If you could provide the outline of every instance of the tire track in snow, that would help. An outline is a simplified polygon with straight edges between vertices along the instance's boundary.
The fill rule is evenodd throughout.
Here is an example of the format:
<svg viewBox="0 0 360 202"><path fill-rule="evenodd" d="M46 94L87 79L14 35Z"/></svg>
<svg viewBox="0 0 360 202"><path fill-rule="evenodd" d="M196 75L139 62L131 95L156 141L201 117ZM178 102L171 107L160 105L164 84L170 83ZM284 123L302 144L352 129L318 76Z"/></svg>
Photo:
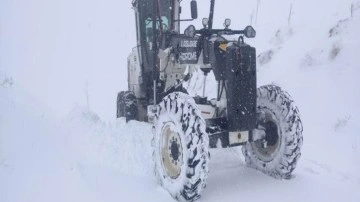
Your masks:
<svg viewBox="0 0 360 202"><path fill-rule="evenodd" d="M322 163L319 162L314 160L308 159L304 159L304 166L302 169L308 173L315 175L329 175L329 176L337 179L343 181L354 182L360 186L360 178L351 173L347 172L344 172L337 169L333 168L333 166Z"/></svg>

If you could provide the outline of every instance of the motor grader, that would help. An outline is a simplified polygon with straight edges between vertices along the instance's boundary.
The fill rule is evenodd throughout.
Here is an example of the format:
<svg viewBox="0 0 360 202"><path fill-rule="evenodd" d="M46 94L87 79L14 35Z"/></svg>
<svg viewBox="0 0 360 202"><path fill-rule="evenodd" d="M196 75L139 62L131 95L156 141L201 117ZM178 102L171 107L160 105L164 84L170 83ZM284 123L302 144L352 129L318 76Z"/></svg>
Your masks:
<svg viewBox="0 0 360 202"><path fill-rule="evenodd" d="M154 171L159 183L178 201L193 201L199 198L201 190L205 187L209 171L210 148L221 148L241 146L247 165L276 178L290 178L301 155L302 137L303 128L298 109L290 95L279 87L274 85L257 86L256 67L256 49L245 42L245 38L253 38L257 35L253 27L247 26L243 29L230 29L231 19L225 19L224 28L213 28L215 0L210 0L210 11L208 17L202 19L202 27L198 28L191 24L181 34L180 29L182 23L197 20L197 4L195 0L190 1L191 19L181 18L182 9L180 0L134 0L132 4L135 14L137 44L128 58L128 90L117 93L117 118L125 117L127 121L135 120L153 123L153 138L151 143L153 150ZM183 84L191 79L195 70L204 73L203 92L198 96L190 96ZM210 73L214 74L217 86L217 96L211 99L206 96L206 76ZM230 39L226 36L232 36L236 39Z"/></svg>

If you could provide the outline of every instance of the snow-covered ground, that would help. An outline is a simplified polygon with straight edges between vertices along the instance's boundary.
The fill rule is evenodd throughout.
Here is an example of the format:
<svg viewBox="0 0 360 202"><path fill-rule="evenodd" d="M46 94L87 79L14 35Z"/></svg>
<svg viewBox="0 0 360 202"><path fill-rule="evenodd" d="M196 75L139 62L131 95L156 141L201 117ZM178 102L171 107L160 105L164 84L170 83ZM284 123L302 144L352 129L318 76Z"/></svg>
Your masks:
<svg viewBox="0 0 360 202"><path fill-rule="evenodd" d="M115 100L117 91L126 89L126 57L135 43L135 32L130 2L110 0L102 1L86 0L43 1L39 0L27 1L0 0L0 202L95 201L174 201L167 192L157 185L152 169L150 141L152 136L150 124L133 121L126 124L124 119L115 120ZM360 80L356 78L360 73L360 1L324 0L313 1L279 0L260 1L256 17L256 1L250 2L231 0L223 0L216 3L215 25L222 26L222 20L229 16L233 22L232 28L244 27L251 22L257 31L257 39L246 40L257 47L258 61L258 85L273 83L280 85L290 93L298 105L304 126L302 156L291 180L276 180L246 166L239 148L211 150L210 174L208 179L207 188L203 191L201 201L355 201L360 201L360 110L358 103L360 98ZM199 1L199 17L207 16L208 2ZM351 17L351 5L353 5L353 16ZM200 27L200 21L195 26Z"/></svg>

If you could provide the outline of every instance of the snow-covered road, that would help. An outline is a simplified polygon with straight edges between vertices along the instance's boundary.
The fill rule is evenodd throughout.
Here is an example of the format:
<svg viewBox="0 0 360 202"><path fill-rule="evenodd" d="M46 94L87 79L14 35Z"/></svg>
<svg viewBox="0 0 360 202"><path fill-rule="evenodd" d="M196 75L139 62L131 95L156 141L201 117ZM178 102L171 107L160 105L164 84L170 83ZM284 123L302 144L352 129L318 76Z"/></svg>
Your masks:
<svg viewBox="0 0 360 202"><path fill-rule="evenodd" d="M67 202L155 201L164 202L173 201L169 194L157 184L153 172L151 156L151 126L146 123L134 121L126 123L124 119L114 120L116 91L126 89L126 57L135 43L135 30L131 23L125 33L119 19L133 19L130 2L107 0L101 3L94 0L34 1L23 1L1 0L0 5L0 202ZM259 201L360 202L360 109L359 105L360 45L360 1L326 0L313 1L273 0L261 2L256 23L255 16L256 1L249 2L233 0L227 0L232 7L217 2L216 25L221 26L224 17L232 17L234 27L245 27L250 19L257 31L257 38L246 41L257 47L258 61L258 85L275 83L290 93L298 105L304 127L302 154L292 180L276 180L246 166L240 148L217 149L211 150L210 171L206 189L202 192L201 201ZM202 89L193 85L202 81L202 77L196 74L188 87L194 89ZM208 7L202 5L203 1L199 1L199 16L207 16ZM208 84L214 85L213 77L208 77ZM353 17L349 17L351 4L353 9ZM201 28L201 20L194 24ZM292 13L288 12L292 4ZM209 86L209 94L213 93Z"/></svg>
<svg viewBox="0 0 360 202"><path fill-rule="evenodd" d="M133 121L126 123L123 118L110 123L103 123L97 115L85 108L77 107L64 119L59 120L41 112L42 106L34 100L15 88L0 88L0 135L0 199L5 202L40 201L159 201L173 201L167 192L157 185L152 171L151 150L151 128L150 124ZM293 201L357 201L360 197L360 174L349 167L359 165L359 161L346 161L340 165L336 162L343 162L341 150L333 159L332 164L326 164L324 160L318 157L317 151L324 148L320 147L321 142L316 142L320 146L315 148L305 147L302 158L292 180L276 180L246 166L241 153L240 148L218 149L211 150L210 174L201 201L283 201L287 199ZM358 148L353 148L354 156L360 153ZM307 142L315 140L307 136Z"/></svg>

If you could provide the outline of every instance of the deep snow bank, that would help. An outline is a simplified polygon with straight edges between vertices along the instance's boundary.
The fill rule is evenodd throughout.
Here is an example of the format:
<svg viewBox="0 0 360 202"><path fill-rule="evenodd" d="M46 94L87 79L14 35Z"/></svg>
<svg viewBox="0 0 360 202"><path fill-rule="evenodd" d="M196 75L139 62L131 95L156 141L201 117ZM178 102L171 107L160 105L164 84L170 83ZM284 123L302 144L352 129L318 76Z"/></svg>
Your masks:
<svg viewBox="0 0 360 202"><path fill-rule="evenodd" d="M360 72L360 59L357 55L360 47L360 40L358 39L360 18L359 10L355 10L353 18L345 17L339 14L320 18L314 18L306 23L301 21L295 22L289 27L279 29L269 42L269 47L275 52L270 61L266 64L259 66L259 84L274 83L281 86L291 94L299 107L304 125L304 138L303 157L308 158L319 159L324 163L356 173L360 170L360 166L358 162L360 139L358 132L360 128L358 124L360 120L358 102L360 95L358 88L360 82L357 76ZM271 46L275 39L281 40L281 44ZM312 13L310 9L309 13L310 17Z"/></svg>
<svg viewBox="0 0 360 202"><path fill-rule="evenodd" d="M126 123L124 119L120 119L111 123L105 123L100 120L97 115L85 108L77 106L62 120L53 117L51 111L42 105L42 103L20 89L15 84L11 87L0 87L0 200L4 202L11 201L114 201L123 200L127 201L131 200L140 201L152 200L169 201L170 197L162 190L157 188L155 180L152 176L150 143L151 137L151 128L149 124L136 122ZM144 193L139 196L138 192Z"/></svg>

